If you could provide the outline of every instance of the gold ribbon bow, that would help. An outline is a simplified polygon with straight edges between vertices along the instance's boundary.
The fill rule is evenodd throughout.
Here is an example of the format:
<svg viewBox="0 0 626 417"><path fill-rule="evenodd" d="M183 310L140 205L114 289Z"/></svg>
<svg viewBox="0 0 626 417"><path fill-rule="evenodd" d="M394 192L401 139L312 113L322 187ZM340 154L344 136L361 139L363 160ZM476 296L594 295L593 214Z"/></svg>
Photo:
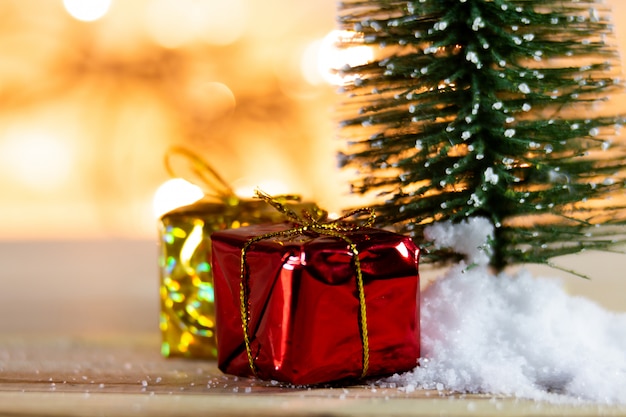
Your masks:
<svg viewBox="0 0 626 417"><path fill-rule="evenodd" d="M164 159L164 165L169 175L174 178L183 178L188 181L201 188L206 197L219 200L228 205L234 206L239 203L239 198L230 186L207 162L194 152L183 147L173 146L166 153ZM183 169L187 171L183 174L179 170L174 168L174 159L178 157L183 159L182 165Z"/></svg>
<svg viewBox="0 0 626 417"><path fill-rule="evenodd" d="M164 157L164 162L165 168L171 178L182 178L191 183L201 188L204 194L205 198L210 198L218 200L227 205L232 206L238 205L241 201L232 188L217 172L210 164L196 153L186 148L178 146L172 146L167 151ZM273 198L278 204L289 202L297 202L301 201L301 196L293 194L285 194ZM174 169L174 161L177 157L183 159L179 164L183 168ZM325 212L318 210L319 215L325 215ZM189 172L182 173L185 170Z"/></svg>
<svg viewBox="0 0 626 417"><path fill-rule="evenodd" d="M347 243L352 255L356 277L360 309L360 323L363 352L361 378L366 376L369 366L369 341L367 321L366 303L364 291L364 286L358 250L355 243L344 233L371 226L375 219L375 214L371 208L364 208L353 211L332 221L324 222L325 216L314 216L306 210L302 210L302 217L276 199L259 190L255 190L255 196L270 204L297 225L293 229L282 231L272 232L254 237L247 241L241 250L240 289L240 308L244 339L248 359L251 371L256 375L256 368L250 344L249 326L247 269L246 258L249 247L259 241L276 237L287 237L304 233L309 231L341 239ZM362 225L346 223L346 219L360 215L365 213L369 214Z"/></svg>

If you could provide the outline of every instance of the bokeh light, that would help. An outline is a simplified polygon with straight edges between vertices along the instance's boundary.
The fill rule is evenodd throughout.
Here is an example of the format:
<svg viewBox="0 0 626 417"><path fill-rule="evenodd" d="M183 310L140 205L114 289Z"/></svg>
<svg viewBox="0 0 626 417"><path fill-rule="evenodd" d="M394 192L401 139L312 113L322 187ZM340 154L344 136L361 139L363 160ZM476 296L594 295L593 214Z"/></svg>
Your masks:
<svg viewBox="0 0 626 417"><path fill-rule="evenodd" d="M73 17L78 20L88 22L97 20L106 15L111 5L111 0L63 0L63 4L67 12Z"/></svg>
<svg viewBox="0 0 626 417"><path fill-rule="evenodd" d="M349 39L357 36L356 32L333 30L322 39L312 42L305 51L302 58L301 68L304 77L306 81L314 85L320 84L324 82L334 85L341 85L351 80L352 78L345 77L337 73L336 71L347 65L354 66L366 64L373 59L374 54L371 47L364 45L341 49L336 46L339 40L348 38Z"/></svg>
<svg viewBox="0 0 626 417"><path fill-rule="evenodd" d="M155 193L153 201L153 211L155 218L159 218L164 214L176 208L191 204L202 198L204 194L201 188L181 178L175 178L166 181L159 187Z"/></svg>

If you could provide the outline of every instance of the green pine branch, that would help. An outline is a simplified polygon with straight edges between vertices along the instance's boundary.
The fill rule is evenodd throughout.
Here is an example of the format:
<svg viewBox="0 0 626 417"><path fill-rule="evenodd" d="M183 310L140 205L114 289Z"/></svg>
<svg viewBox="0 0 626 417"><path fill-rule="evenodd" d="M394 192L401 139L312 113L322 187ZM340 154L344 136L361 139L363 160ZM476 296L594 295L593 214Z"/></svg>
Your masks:
<svg viewBox="0 0 626 417"><path fill-rule="evenodd" d="M592 1L492 0L343 0L339 6L339 27L356 33L354 37L342 40L342 46L371 45L376 55L374 61L340 70L348 81L343 88L345 99L341 116L346 149L339 154L342 165L358 169L358 178L351 184L355 193L376 195L379 226L393 226L422 242L424 228L435 221L461 221L472 216L487 216L497 228L491 247L492 265L498 269L517 263L551 263L550 258L586 250L610 250L626 242L626 142L617 134L625 117L614 110L611 99L623 93L616 49L607 41L612 35L606 6ZM444 261L458 256L445 249L430 250L425 260Z"/></svg>

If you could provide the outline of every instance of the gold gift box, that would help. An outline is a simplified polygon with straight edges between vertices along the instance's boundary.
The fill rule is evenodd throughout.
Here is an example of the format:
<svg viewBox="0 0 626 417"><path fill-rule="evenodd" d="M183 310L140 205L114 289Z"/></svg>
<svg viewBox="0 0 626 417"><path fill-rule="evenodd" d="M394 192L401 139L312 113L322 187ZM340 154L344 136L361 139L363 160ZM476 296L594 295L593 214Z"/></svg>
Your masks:
<svg viewBox="0 0 626 417"><path fill-rule="evenodd" d="M285 220L283 215L270 205L260 200L235 199L225 199L223 203L217 202L202 201L170 211L159 219L159 234L160 304L160 327L162 335L161 351L163 356L215 359L217 355L217 348L215 336L215 313L210 236L215 231L255 224L279 222ZM286 204L293 210L299 212L304 209L316 214L320 211L314 204L294 202Z"/></svg>

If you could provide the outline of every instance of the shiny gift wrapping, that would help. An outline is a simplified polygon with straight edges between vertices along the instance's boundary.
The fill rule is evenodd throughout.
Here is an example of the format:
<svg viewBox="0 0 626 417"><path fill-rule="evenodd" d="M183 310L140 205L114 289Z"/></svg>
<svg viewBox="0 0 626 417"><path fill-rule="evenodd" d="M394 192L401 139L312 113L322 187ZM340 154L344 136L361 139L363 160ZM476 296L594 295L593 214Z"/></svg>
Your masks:
<svg viewBox="0 0 626 417"><path fill-rule="evenodd" d="M233 198L221 202L203 201L173 210L161 217L158 224L160 239L159 267L160 271L160 325L162 336L161 352L165 356L170 356L214 359L218 356L215 338L215 316L213 274L210 260L211 256L210 235L215 231L260 223L277 222L283 219L282 215L266 203L258 200L240 200ZM315 210L315 206L310 203L294 203L289 205Z"/></svg>
<svg viewBox="0 0 626 417"><path fill-rule="evenodd" d="M307 385L362 377L364 343L360 319L360 303L352 255L345 241L332 236L310 233L259 240L248 248L246 253L247 275L243 280L241 268L242 247L253 237L291 228L289 224L260 225L214 233L212 239L217 316L218 366L223 372L241 376L255 375L262 379ZM366 377L384 375L413 369L419 356L419 304L418 249L410 238L378 229L365 228L345 233L358 249L364 286L369 353L369 365ZM253 366L249 360L244 339L241 299L242 282L247 295L249 345Z"/></svg>

